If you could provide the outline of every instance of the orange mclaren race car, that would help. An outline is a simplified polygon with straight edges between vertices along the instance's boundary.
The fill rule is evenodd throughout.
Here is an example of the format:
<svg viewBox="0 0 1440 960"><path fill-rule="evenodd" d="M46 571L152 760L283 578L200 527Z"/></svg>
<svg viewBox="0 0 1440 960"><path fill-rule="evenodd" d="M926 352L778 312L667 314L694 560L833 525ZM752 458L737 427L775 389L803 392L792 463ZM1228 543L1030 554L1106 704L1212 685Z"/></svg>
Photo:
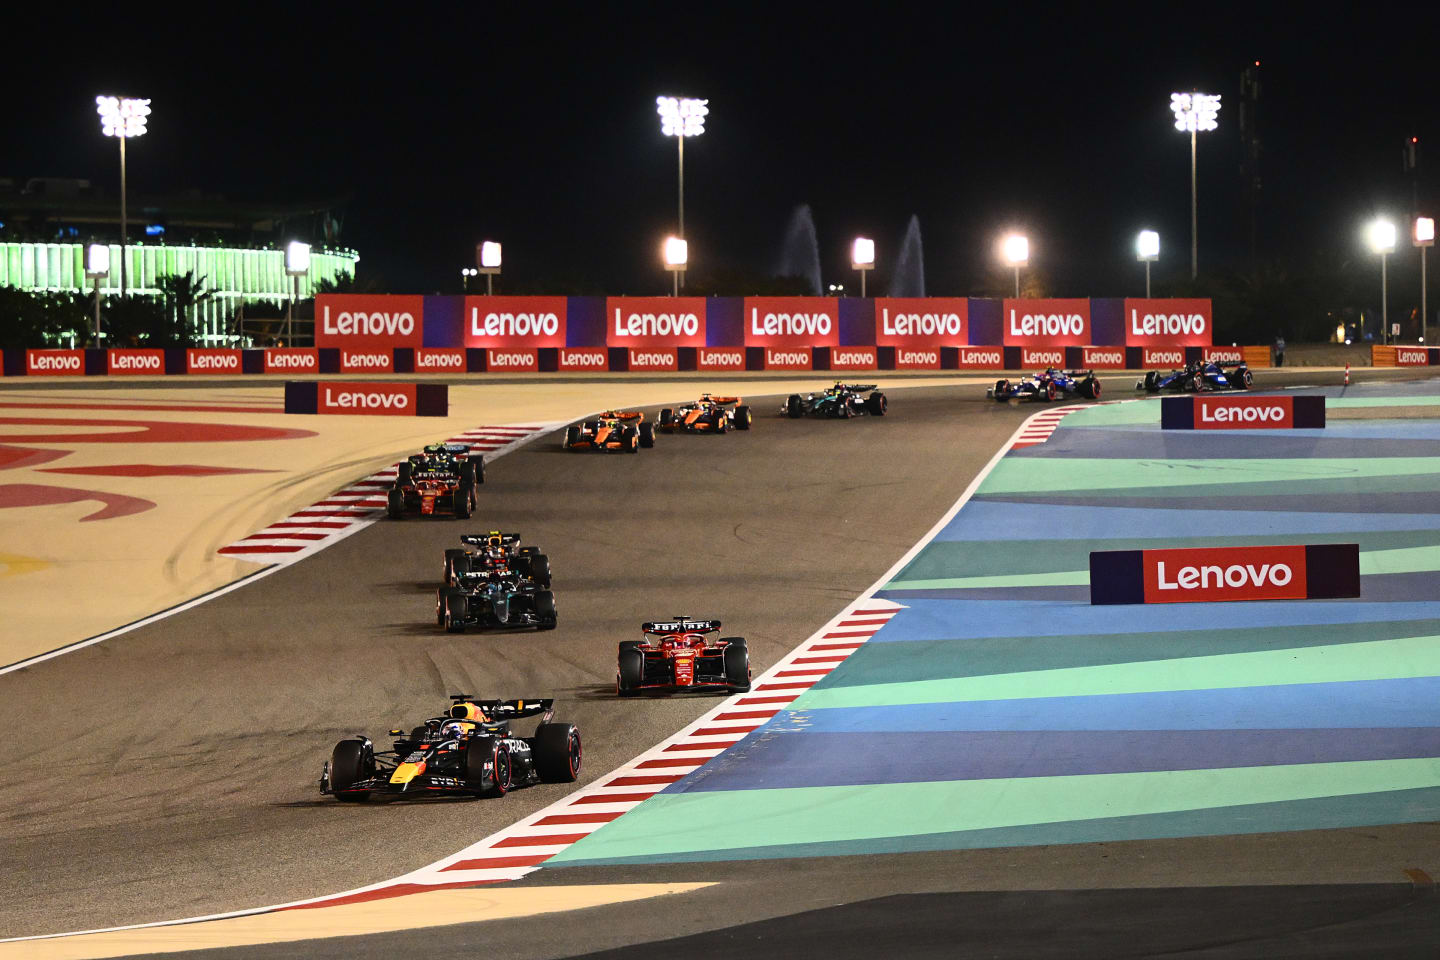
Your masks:
<svg viewBox="0 0 1440 960"><path fill-rule="evenodd" d="M642 447L654 447L654 425L645 421L643 412L609 410L595 418L567 428L562 445L567 450L599 450L635 453Z"/></svg>
<svg viewBox="0 0 1440 960"><path fill-rule="evenodd" d="M720 620L695 620L684 616L667 621L642 623L643 641L620 641L617 660L617 695L629 697L644 689L656 689L670 691L691 688L722 688L728 692L744 692L750 690L751 676L747 645L744 637L726 637L708 641L705 635L720 631Z"/></svg>
<svg viewBox="0 0 1440 960"><path fill-rule="evenodd" d="M696 402L682 406L677 409L663 408L659 413L658 430L668 433L679 431L695 433L725 433L730 429L749 430L754 419L749 406L743 404L741 397L717 397L705 392Z"/></svg>

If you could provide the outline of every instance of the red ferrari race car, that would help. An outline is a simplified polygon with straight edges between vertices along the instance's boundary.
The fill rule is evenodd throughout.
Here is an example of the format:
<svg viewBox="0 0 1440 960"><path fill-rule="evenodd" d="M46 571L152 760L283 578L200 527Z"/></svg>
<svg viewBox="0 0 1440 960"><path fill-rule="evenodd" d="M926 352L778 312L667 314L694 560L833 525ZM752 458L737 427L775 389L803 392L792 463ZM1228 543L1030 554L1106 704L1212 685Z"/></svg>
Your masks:
<svg viewBox="0 0 1440 960"><path fill-rule="evenodd" d="M476 486L484 481L482 455L470 455L468 446L463 444L434 444L426 447L421 454L414 455L398 465L396 482L388 493L386 514L393 520L412 514L425 516L448 512L458 518L467 519L478 504Z"/></svg>
<svg viewBox="0 0 1440 960"><path fill-rule="evenodd" d="M677 616L673 620L642 623L643 641L620 641L617 660L617 695L631 696L643 690L674 690L700 688L721 688L732 693L750 690L751 673L746 642L743 637L724 637L711 641L705 635L720 631L720 620L697 620Z"/></svg>
<svg viewBox="0 0 1440 960"><path fill-rule="evenodd" d="M654 446L655 437L653 424L645 421L643 411L616 411L612 410L602 413L598 417L567 428L562 444L564 449L584 451L594 450L636 453L642 447L649 448Z"/></svg>
<svg viewBox="0 0 1440 960"><path fill-rule="evenodd" d="M680 432L725 434L729 429L749 430L754 420L749 405L744 405L740 397L717 397L705 392L696 402L684 405L677 409L663 408L659 415L658 428L662 433Z"/></svg>

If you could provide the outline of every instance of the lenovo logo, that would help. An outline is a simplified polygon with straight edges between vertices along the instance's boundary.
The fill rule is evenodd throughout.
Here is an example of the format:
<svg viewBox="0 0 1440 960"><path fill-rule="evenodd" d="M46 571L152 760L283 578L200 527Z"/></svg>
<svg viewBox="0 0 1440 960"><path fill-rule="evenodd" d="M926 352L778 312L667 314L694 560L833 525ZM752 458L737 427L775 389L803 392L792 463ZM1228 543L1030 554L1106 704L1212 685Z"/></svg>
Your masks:
<svg viewBox="0 0 1440 960"><path fill-rule="evenodd" d="M1083 365L1088 368L1109 368L1120 369L1125 366L1125 353L1123 348L1086 348L1083 353Z"/></svg>
<svg viewBox="0 0 1440 960"><path fill-rule="evenodd" d="M877 366L877 354L874 348L832 348L831 357L831 367L841 369L871 369Z"/></svg>
<svg viewBox="0 0 1440 960"><path fill-rule="evenodd" d="M470 331L471 337L500 338L509 337L526 338L551 337L558 334L560 327L560 318L555 312L535 313L490 312L485 314L482 322L479 308L472 308Z"/></svg>
<svg viewBox="0 0 1440 960"><path fill-rule="evenodd" d="M834 322L829 313L823 312L808 313L768 312L762 315L758 308L751 308L750 335L757 337L771 337L775 336L792 337L821 338L830 336L834 330Z"/></svg>
<svg viewBox="0 0 1440 960"><path fill-rule="evenodd" d="M27 374L81 374L83 370L83 363L80 351L58 351L28 350L27 355Z"/></svg>
<svg viewBox="0 0 1440 960"><path fill-rule="evenodd" d="M1158 314L1146 313L1142 315L1139 310L1131 308L1130 313L1130 334L1137 337L1160 336L1172 337L1198 335L1204 334L1208 326L1205 317L1200 313L1182 314Z"/></svg>
<svg viewBox="0 0 1440 960"><path fill-rule="evenodd" d="M240 352L225 350L212 351L201 349L188 349L187 354L187 370L192 373L203 372L241 372Z"/></svg>
<svg viewBox="0 0 1440 960"><path fill-rule="evenodd" d="M1279 405L1269 406L1246 406L1240 407L1228 405L1217 408L1207 404L1201 404L1199 408L1201 424L1233 425L1282 425L1290 412L1284 407Z"/></svg>
<svg viewBox="0 0 1440 960"><path fill-rule="evenodd" d="M675 370L679 366L676 350L649 350L630 348L628 355L629 370L650 371Z"/></svg>
<svg viewBox="0 0 1440 960"><path fill-rule="evenodd" d="M116 351L111 351L109 355L109 372L114 373L128 373L163 372L163 363L161 355L149 353L132 353Z"/></svg>
<svg viewBox="0 0 1440 960"><path fill-rule="evenodd" d="M1316 545L1235 546L1094 552L1090 555L1091 596L1092 604L1208 602L1359 597L1359 556L1357 544L1326 544Z"/></svg>
<svg viewBox="0 0 1440 960"><path fill-rule="evenodd" d="M964 331L964 322L958 313L911 313L897 312L892 316L888 308L882 308L881 335L887 337L899 337L920 336L936 339L957 337Z"/></svg>
<svg viewBox="0 0 1440 960"><path fill-rule="evenodd" d="M318 372L318 354L312 350L299 350L292 352L281 349L265 350L264 361L265 372Z"/></svg>
<svg viewBox="0 0 1440 960"><path fill-rule="evenodd" d="M1169 365L1180 366L1185 363L1184 349L1157 349L1148 347L1143 349L1142 366L1148 366Z"/></svg>
<svg viewBox="0 0 1440 960"><path fill-rule="evenodd" d="M1396 365L1428 365L1428 351L1424 349L1403 348L1396 348Z"/></svg>
<svg viewBox="0 0 1440 960"><path fill-rule="evenodd" d="M731 369L739 370L745 368L745 351L741 348L699 348L697 352L697 365L703 369L710 369L714 370Z"/></svg>
<svg viewBox="0 0 1440 960"><path fill-rule="evenodd" d="M985 369L1002 369L1004 366L1002 349L998 347L960 347L959 352L958 365L962 368Z"/></svg>
<svg viewBox="0 0 1440 960"><path fill-rule="evenodd" d="M392 369L393 355L388 352L363 352L343 350L341 354L341 368L343 372L388 371Z"/></svg>
<svg viewBox="0 0 1440 960"><path fill-rule="evenodd" d="M322 333L328 336L360 336L397 338L414 334L416 327L415 316L409 312L385 312L339 311L333 318L328 304L322 308Z"/></svg>
<svg viewBox="0 0 1440 960"><path fill-rule="evenodd" d="M679 313L631 313L622 320L622 309L617 306L614 310L614 321L613 336L619 338L654 337L658 338L679 339L697 336L700 330L700 317L693 312Z"/></svg>
<svg viewBox="0 0 1440 960"><path fill-rule="evenodd" d="M1037 366L1064 366L1064 349L1041 349L1021 348L1021 364L1026 367Z"/></svg>
<svg viewBox="0 0 1440 960"><path fill-rule="evenodd" d="M433 349L429 350L416 350L413 368L417 371L463 371L466 367L465 356L462 350L450 350Z"/></svg>
<svg viewBox="0 0 1440 960"><path fill-rule="evenodd" d="M767 347L765 353L765 369L810 369L812 362L811 351L807 348L796 348L788 349Z"/></svg>
<svg viewBox="0 0 1440 960"><path fill-rule="evenodd" d="M327 384L322 386L324 406L340 410L371 411L390 411L399 412L407 410L410 406L410 399L404 392L345 390L339 390Z"/></svg>
<svg viewBox="0 0 1440 960"><path fill-rule="evenodd" d="M533 371L538 370L538 353L534 350L514 350L510 351L493 349L488 349L487 354L487 369L493 371Z"/></svg>
<svg viewBox="0 0 1440 960"><path fill-rule="evenodd" d="M1205 298L1128 299L1124 300L1125 342L1131 346L1207 346L1211 340L1212 318L1212 301Z"/></svg>
<svg viewBox="0 0 1440 960"><path fill-rule="evenodd" d="M1009 310L1009 328L1008 332L1011 337L1077 337L1085 332L1085 318L1078 314L1047 314L1041 315L1025 314L1017 317L1016 310Z"/></svg>
<svg viewBox="0 0 1440 960"><path fill-rule="evenodd" d="M1253 429L1298 428L1309 429L1324 428L1326 418L1324 396L1310 395L1264 397L1233 395L1179 397L1162 398L1161 429Z"/></svg>
<svg viewBox="0 0 1440 960"><path fill-rule="evenodd" d="M940 364L940 354L938 349L924 350L916 350L900 347L896 349L896 368L915 368L938 369Z"/></svg>
<svg viewBox="0 0 1440 960"><path fill-rule="evenodd" d="M1238 363L1243 362L1244 358L1242 349L1235 347L1230 348L1214 347L1205 347L1202 352L1203 359L1208 362L1231 363Z"/></svg>
<svg viewBox="0 0 1440 960"><path fill-rule="evenodd" d="M1183 565L1173 571L1174 580L1167 580L1165 560L1156 562L1157 591L1186 591L1229 588L1250 588L1281 587L1288 586L1294 579L1294 572L1288 564L1234 564L1223 567L1217 564Z"/></svg>
<svg viewBox="0 0 1440 960"><path fill-rule="evenodd" d="M596 348L590 349L576 348L574 349L560 349L558 356L558 367L563 370L586 369L608 369L608 358L603 348Z"/></svg>

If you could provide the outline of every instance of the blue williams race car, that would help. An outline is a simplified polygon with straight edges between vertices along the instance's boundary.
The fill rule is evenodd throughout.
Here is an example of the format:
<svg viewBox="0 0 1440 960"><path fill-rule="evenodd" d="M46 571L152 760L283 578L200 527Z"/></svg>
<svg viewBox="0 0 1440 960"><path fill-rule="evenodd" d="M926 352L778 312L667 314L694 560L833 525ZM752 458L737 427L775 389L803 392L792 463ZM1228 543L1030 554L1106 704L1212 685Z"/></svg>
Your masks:
<svg viewBox="0 0 1440 960"><path fill-rule="evenodd" d="M1245 363L1222 364L1218 362L1194 361L1184 368L1167 372L1149 371L1135 387L1150 393L1158 393L1163 391L1192 392L1223 390L1248 390L1252 382L1252 376Z"/></svg>
<svg viewBox="0 0 1440 960"><path fill-rule="evenodd" d="M999 402L1005 402L1012 399L1046 402L1053 401L1062 397L1071 398L1098 399L1101 393L1101 384L1095 377L1093 371L1064 371L1053 368L1017 381L1005 379L997 380L993 388L987 389L987 396Z"/></svg>

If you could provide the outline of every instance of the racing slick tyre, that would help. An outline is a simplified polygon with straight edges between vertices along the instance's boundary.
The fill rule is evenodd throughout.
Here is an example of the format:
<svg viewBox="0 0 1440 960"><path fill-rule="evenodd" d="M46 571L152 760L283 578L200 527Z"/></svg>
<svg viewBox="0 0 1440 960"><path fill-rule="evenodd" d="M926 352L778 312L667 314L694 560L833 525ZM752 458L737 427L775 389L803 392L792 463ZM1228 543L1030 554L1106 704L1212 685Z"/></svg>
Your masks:
<svg viewBox="0 0 1440 960"><path fill-rule="evenodd" d="M467 461L460 462L458 474L463 482L475 483L474 465Z"/></svg>
<svg viewBox="0 0 1440 960"><path fill-rule="evenodd" d="M676 425L672 408L661 408L658 420L661 431L673 431Z"/></svg>
<svg viewBox="0 0 1440 960"><path fill-rule="evenodd" d="M753 422L753 415L748 405L738 405L734 411L734 425L737 430L750 430Z"/></svg>
<svg viewBox="0 0 1440 960"><path fill-rule="evenodd" d="M467 463L473 466L474 477L474 481L477 485L485 483L484 460L483 455L473 455L468 458Z"/></svg>
<svg viewBox="0 0 1440 960"><path fill-rule="evenodd" d="M803 414L803 403L801 397L797 394L792 394L787 398L786 409L786 413L788 417L793 419L800 418Z"/></svg>
<svg viewBox="0 0 1440 960"><path fill-rule="evenodd" d="M540 621L537 626L541 630L550 630L555 629L557 622L557 612L553 592L546 589L535 594L534 605L535 612Z"/></svg>
<svg viewBox="0 0 1440 960"><path fill-rule="evenodd" d="M1101 391L1101 386L1098 380L1093 377L1089 377L1078 384L1077 391L1082 398L1089 399L1098 399Z"/></svg>
<svg viewBox="0 0 1440 960"><path fill-rule="evenodd" d="M1252 373L1247 369L1240 370L1231 376L1230 381L1235 388L1242 390L1248 390L1252 387L1253 380Z"/></svg>
<svg viewBox="0 0 1440 960"><path fill-rule="evenodd" d="M387 516L391 519L403 519L405 514L404 505L404 496L402 491L397 488L393 488L388 492L387 501Z"/></svg>
<svg viewBox="0 0 1440 960"><path fill-rule="evenodd" d="M874 416L885 416L888 409L888 401L886 397L883 393L877 391L871 393L866 399L865 404L865 408L868 413Z"/></svg>
<svg viewBox="0 0 1440 960"><path fill-rule="evenodd" d="M338 742L332 754L330 773L330 788L341 802L362 802L368 798L369 791L342 793L355 784L375 775L374 757L362 740L352 739Z"/></svg>
<svg viewBox="0 0 1440 960"><path fill-rule="evenodd" d="M454 585L457 570L456 563L462 556L468 560L468 555L464 549L446 549L442 581L447 585Z"/></svg>
<svg viewBox="0 0 1440 960"><path fill-rule="evenodd" d="M397 485L402 485L409 481L412 475L413 465L407 460L397 464L397 477L396 479Z"/></svg>
<svg viewBox="0 0 1440 960"><path fill-rule="evenodd" d="M578 777L582 760L582 747L579 733L573 725L566 723L543 723L538 726L533 741L536 770L544 782L555 783L574 782Z"/></svg>
<svg viewBox="0 0 1440 960"><path fill-rule="evenodd" d="M751 685L751 678L748 651L745 639L741 637L721 638L727 643L723 657L727 691L734 693L749 692Z"/></svg>
<svg viewBox="0 0 1440 960"><path fill-rule="evenodd" d="M655 442L654 425L649 422L642 422L638 425L639 435L639 446L646 448L654 448Z"/></svg>
<svg viewBox="0 0 1440 960"><path fill-rule="evenodd" d="M644 654L634 647L627 648L622 644L617 660L617 695L623 697L635 695L643 683L644 667Z"/></svg>
<svg viewBox="0 0 1440 960"><path fill-rule="evenodd" d="M639 434L637 428L626 428L622 435L625 444L624 448L626 452L634 454L639 452L640 444Z"/></svg>
<svg viewBox="0 0 1440 960"><path fill-rule="evenodd" d="M512 770L508 748L496 738L482 737L473 741L466 750L464 769L466 783L482 797L493 798L503 797L511 787ZM487 782L485 767L487 761L491 766L491 774Z"/></svg>
<svg viewBox="0 0 1440 960"><path fill-rule="evenodd" d="M549 589L552 582L550 563L547 555L535 555L527 559L528 576L544 589Z"/></svg>
<svg viewBox="0 0 1440 960"><path fill-rule="evenodd" d="M994 390L994 399L998 402L1004 403L1008 401L1009 382L1006 378L995 381Z"/></svg>
<svg viewBox="0 0 1440 960"><path fill-rule="evenodd" d="M1035 398L1042 402L1050 402L1055 400L1058 394L1057 387L1053 381L1048 381L1035 391Z"/></svg>
<svg viewBox="0 0 1440 960"><path fill-rule="evenodd" d="M578 426L572 425L566 429L562 448L569 449L579 442L580 438L580 431Z"/></svg>
<svg viewBox="0 0 1440 960"><path fill-rule="evenodd" d="M456 518L467 519L471 516L472 507L475 497L473 484L463 480L453 495L453 511Z"/></svg>
<svg viewBox="0 0 1440 960"><path fill-rule="evenodd" d="M466 620L468 616L468 599L459 589L452 588L442 591L440 603L442 609L440 615L445 631L453 633L463 633L466 628Z"/></svg>
<svg viewBox="0 0 1440 960"><path fill-rule="evenodd" d="M1143 385L1146 392L1153 393L1159 392L1159 377L1157 371L1148 371L1145 376Z"/></svg>

